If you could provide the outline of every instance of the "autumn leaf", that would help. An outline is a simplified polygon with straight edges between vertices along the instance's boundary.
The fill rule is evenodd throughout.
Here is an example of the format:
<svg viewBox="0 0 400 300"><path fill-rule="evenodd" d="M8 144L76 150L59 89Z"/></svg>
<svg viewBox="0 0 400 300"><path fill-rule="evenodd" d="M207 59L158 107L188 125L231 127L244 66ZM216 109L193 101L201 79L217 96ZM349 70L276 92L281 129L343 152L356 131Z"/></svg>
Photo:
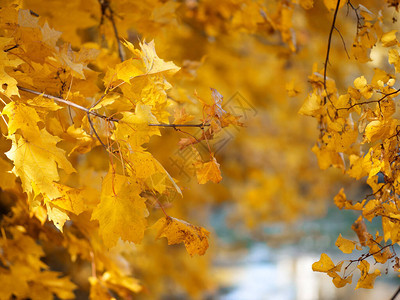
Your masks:
<svg viewBox="0 0 400 300"><path fill-rule="evenodd" d="M201 162L198 161L194 163L196 169L196 173L199 185L200 184L204 184L210 181L215 182L213 183L218 183L222 180L220 168L220 164L217 161L214 156L214 154L210 154L211 160L208 162L204 163L200 161Z"/></svg>
<svg viewBox="0 0 400 300"><path fill-rule="evenodd" d="M172 62L166 62L162 59L156 54L154 40L152 41L148 43L144 42L140 43L140 45L142 52L142 58L147 70L146 74L154 74L164 72L170 75L172 75L181 69Z"/></svg>
<svg viewBox="0 0 400 300"><path fill-rule="evenodd" d="M341 288L347 285L352 283L352 280L353 274L347 277L343 278L336 274L332 280L336 288Z"/></svg>
<svg viewBox="0 0 400 300"><path fill-rule="evenodd" d="M397 30L394 30L387 32L382 35L381 40L383 46L386 47L390 47L395 45L398 44L397 38L396 36Z"/></svg>
<svg viewBox="0 0 400 300"><path fill-rule="evenodd" d="M355 242L352 241L347 239L343 238L341 233L336 241L335 245L344 253L352 253L355 247Z"/></svg>
<svg viewBox="0 0 400 300"><path fill-rule="evenodd" d="M140 196L141 190L139 185L131 178L122 175L116 174L111 169L103 181L100 202L93 211L92 220L99 220L99 232L106 247L109 248L115 246L120 237L123 241L128 241L136 243L140 243L143 238L147 222L148 211L145 204L145 199Z"/></svg>
<svg viewBox="0 0 400 300"><path fill-rule="evenodd" d="M365 260L361 261L357 267L361 272L361 276L357 283L356 289L361 288L371 289L373 288L376 277L380 276L381 274L380 270L376 269L373 273L368 273L370 268L370 264L366 261Z"/></svg>
<svg viewBox="0 0 400 300"><path fill-rule="evenodd" d="M33 185L35 188L35 194L44 193L50 199L54 199L62 196L53 183L59 181L59 176L57 167L64 169L68 174L76 171L65 156L65 151L55 146L61 139L51 135L44 129L42 129L39 136L33 141L26 140L17 134L11 136L12 146L10 150L6 153L7 157L14 162L13 173L21 179L24 191L28 193L33 191Z"/></svg>
<svg viewBox="0 0 400 300"><path fill-rule="evenodd" d="M154 126L148 126L148 124L154 124L159 123L153 114L152 114L150 106L139 104L138 103L135 109L135 113L127 112L122 113L123 116L116 126L113 137L116 140L124 140L128 142L133 149L142 145L145 143L149 142L151 136L156 135L161 135L159 129Z"/></svg>
<svg viewBox="0 0 400 300"><path fill-rule="evenodd" d="M49 202L45 204L47 212L48 220L53 222L54 226L63 233L63 228L66 221L70 219L66 212L50 202Z"/></svg>
<svg viewBox="0 0 400 300"><path fill-rule="evenodd" d="M187 114L184 108L180 109L177 109L176 107L174 114L174 124L184 124L193 120L195 117L192 115Z"/></svg>
<svg viewBox="0 0 400 300"><path fill-rule="evenodd" d="M359 239L360 244L363 246L365 246L367 241L370 237L370 235L367 230L365 223L361 215L353 224L351 228L354 230L357 235Z"/></svg>
<svg viewBox="0 0 400 300"><path fill-rule="evenodd" d="M321 100L318 96L314 94L310 94L306 99L299 111L299 114L310 116L315 116L322 112Z"/></svg>
<svg viewBox="0 0 400 300"><path fill-rule="evenodd" d="M35 141L40 135L40 131L39 127L36 123L43 121L39 116L35 109L24 104L15 102L9 102L3 109L2 114L7 115L9 119L8 124L8 135L10 136L14 134L18 131L28 140Z"/></svg>
<svg viewBox="0 0 400 300"><path fill-rule="evenodd" d="M335 264L334 264L329 256L324 253L322 253L319 261L313 263L312 266L312 270L318 272L323 272L325 273L331 271L335 268Z"/></svg>
<svg viewBox="0 0 400 300"><path fill-rule="evenodd" d="M6 71L6 67L16 67L22 63L21 59L14 57L11 58L9 53L5 51L8 47L13 41L13 39L8 37L0 37L0 50L1 48L0 55L0 92L4 94L8 97L15 95L19 96L19 92L17 86L17 80L9 75Z"/></svg>
<svg viewBox="0 0 400 300"><path fill-rule="evenodd" d="M207 237L208 239L209 232L205 229L201 227L195 226L184 221L171 217L167 216L160 219L151 227L158 232L156 238L166 237L168 241L168 245L184 243L187 251L191 256L196 255L204 255L209 246Z"/></svg>

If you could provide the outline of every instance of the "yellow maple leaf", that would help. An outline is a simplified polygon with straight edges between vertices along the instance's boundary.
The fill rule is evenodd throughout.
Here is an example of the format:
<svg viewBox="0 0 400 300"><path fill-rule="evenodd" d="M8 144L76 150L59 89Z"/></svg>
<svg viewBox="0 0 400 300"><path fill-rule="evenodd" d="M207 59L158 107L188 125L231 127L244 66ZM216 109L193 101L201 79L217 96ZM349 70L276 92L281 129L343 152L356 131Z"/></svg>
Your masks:
<svg viewBox="0 0 400 300"><path fill-rule="evenodd" d="M194 116L186 113L185 108L181 108L181 109L176 108L174 112L174 124L184 124L194 119Z"/></svg>
<svg viewBox="0 0 400 300"><path fill-rule="evenodd" d="M194 164L196 169L196 173L199 185L200 184L204 184L208 182L209 181L211 181L215 183L219 183L222 179L220 168L220 165L215 158L213 154L211 154L211 159L210 161L205 163L201 162L195 162Z"/></svg>
<svg viewBox="0 0 400 300"><path fill-rule="evenodd" d="M207 230L201 227L193 225L181 220L171 217L167 216L159 219L152 227L158 232L156 238L166 237L168 241L168 245L178 244L184 242L187 252L192 256L196 254L200 255L204 255L209 245L207 237L208 237L209 233Z"/></svg>
<svg viewBox="0 0 400 300"><path fill-rule="evenodd" d="M115 67L116 77L116 78L124 81L130 84L130 80L138 76L145 74L145 73L143 69L142 62L136 59L130 59L126 60L119 64Z"/></svg>
<svg viewBox="0 0 400 300"><path fill-rule="evenodd" d="M76 297L72 291L78 287L67 277L61 277L60 279L61 272L48 271L44 271L37 274L34 280L30 284L30 290L29 292L32 299L53 299L55 294L59 299L72 299Z"/></svg>
<svg viewBox="0 0 400 300"><path fill-rule="evenodd" d="M162 193L166 190L167 186L172 186L182 197L182 192L168 172L164 168L153 156L152 154L146 151L136 151L129 154L129 160L135 162L129 165L128 172L131 172L134 177L139 181L144 182L151 190L155 190L160 193Z"/></svg>
<svg viewBox="0 0 400 300"><path fill-rule="evenodd" d="M109 291L100 280L96 277L89 277L90 287L90 292L89 299L92 300L116 300L116 298L112 297L112 296Z"/></svg>
<svg viewBox="0 0 400 300"><path fill-rule="evenodd" d="M353 249L354 251L355 245L356 243L350 240L343 238L341 234L340 234L338 238L335 243L335 245L344 253L348 253L346 254L352 253Z"/></svg>
<svg viewBox="0 0 400 300"><path fill-rule="evenodd" d="M140 186L131 178L122 175L116 174L110 169L103 181L100 204L93 210L92 220L99 220L99 233L102 237L104 243L107 248L115 246L119 238L125 241L140 243L143 238L145 229L147 224L146 218L149 214L145 203L145 199L140 196L141 190Z"/></svg>
<svg viewBox="0 0 400 300"><path fill-rule="evenodd" d="M12 77L5 72L5 67L16 67L24 61L18 58L10 58L8 52L3 51L13 42L14 38L0 37L0 92L5 94L8 97L15 95L19 96L19 92L17 86L17 80Z"/></svg>
<svg viewBox="0 0 400 300"><path fill-rule="evenodd" d="M123 298L128 298L131 294L131 292L135 293L139 293L142 289L142 287L137 279L134 278L126 275L124 275L118 272L106 272L102 275L102 279L105 285L109 287L111 289L117 292L120 295L125 297Z"/></svg>
<svg viewBox="0 0 400 300"><path fill-rule="evenodd" d="M60 184L55 184L55 185L62 195L62 197L52 200L51 203L62 209L73 213L78 215L84 211L88 210L98 204L98 197L99 192L97 190L88 187L80 189L73 188Z"/></svg>
<svg viewBox="0 0 400 300"><path fill-rule="evenodd" d="M14 134L18 131L23 135L26 140L35 141L40 135L40 130L37 124L38 122L43 121L39 116L34 108L28 106L22 103L18 103L13 101L6 105L3 109L2 114L7 115L9 119L8 124L8 135L10 136Z"/></svg>
<svg viewBox="0 0 400 300"><path fill-rule="evenodd" d="M151 135L161 135L158 127L152 126L147 126L150 124L158 123L156 117L152 114L151 110L151 106L145 105L138 103L135 109L135 113L127 112L122 112L123 118L116 125L116 129L113 135L113 138L118 141L119 140L127 141L133 149L144 144L145 143L149 142Z"/></svg>
<svg viewBox="0 0 400 300"><path fill-rule="evenodd" d="M145 42L139 43L142 50L142 59L145 65L147 70L147 74L154 74L163 72L172 75L181 69L177 67L172 61L166 62L162 59L158 57L156 53L155 48L154 40L148 43Z"/></svg>
<svg viewBox="0 0 400 300"><path fill-rule="evenodd" d="M12 142L12 147L6 154L14 163L13 173L21 178L23 188L25 192L30 193L35 186L35 194L44 193L50 199L61 197L62 195L54 185L53 182L57 182L59 178L57 167L64 169L68 174L76 171L65 156L65 151L55 146L61 139L48 133L46 129L42 129L35 141L30 141L25 139L17 134L12 135L10 138Z"/></svg>
<svg viewBox="0 0 400 300"><path fill-rule="evenodd" d="M63 231L63 227L66 221L70 219L66 212L50 202L48 202L47 204L46 202L46 207L48 219L50 221L52 221L56 228L58 228L62 233Z"/></svg>

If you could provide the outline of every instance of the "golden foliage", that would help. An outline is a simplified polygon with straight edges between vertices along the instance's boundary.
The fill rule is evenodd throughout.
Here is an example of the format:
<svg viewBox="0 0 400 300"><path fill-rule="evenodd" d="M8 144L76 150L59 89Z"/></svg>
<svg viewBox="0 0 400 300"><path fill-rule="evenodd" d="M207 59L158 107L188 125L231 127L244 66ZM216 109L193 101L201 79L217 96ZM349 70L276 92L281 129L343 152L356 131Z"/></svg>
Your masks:
<svg viewBox="0 0 400 300"><path fill-rule="evenodd" d="M81 0L61 1L11 0L0 6L0 104L1 108L0 203L6 203L7 211L0 218L0 280L6 288L0 289L0 298L65 299L74 298L73 289L85 290L94 299L130 298L133 293L149 292L157 299L172 282L194 297L214 287L207 276L208 256L189 260L181 253L185 250L192 256L205 254L209 245L209 231L171 216L194 221L204 220L205 207L228 200L235 208L231 221L253 229L266 222L283 221L294 222L304 215L321 215L325 210L323 199L332 192L331 180L344 181L341 175L322 176L317 169L337 168L351 178L369 185L373 193L357 201L349 201L343 189L333 198L337 208L359 211L360 215L352 227L360 241L355 242L339 236L335 244L345 253L367 248L361 259L348 261L357 265L361 275L356 288L372 288L379 271L371 271L366 256L382 264L398 259L391 246L400 241L399 220L399 119L396 109L396 74L400 68L397 32L387 15L399 3L392 1L377 3L370 1L356 7L349 1L324 0L260 1L148 1ZM342 262L336 264L324 253L312 270L327 273L337 288L352 283ZM54 256L78 270L55 272L40 259ZM370 234L364 220L371 220L382 217L382 233ZM168 244L185 244L169 248L149 238L148 228L157 230L157 238L166 237ZM349 53L332 33L335 27L344 35L344 41L353 40ZM309 151L316 135L315 125L296 113L317 119L319 134L313 148ZM341 27L325 22L333 14ZM63 249L66 259L59 258L53 249ZM389 68L375 61L387 59ZM346 17L345 6L355 18ZM329 46L324 42L329 34Z"/></svg>

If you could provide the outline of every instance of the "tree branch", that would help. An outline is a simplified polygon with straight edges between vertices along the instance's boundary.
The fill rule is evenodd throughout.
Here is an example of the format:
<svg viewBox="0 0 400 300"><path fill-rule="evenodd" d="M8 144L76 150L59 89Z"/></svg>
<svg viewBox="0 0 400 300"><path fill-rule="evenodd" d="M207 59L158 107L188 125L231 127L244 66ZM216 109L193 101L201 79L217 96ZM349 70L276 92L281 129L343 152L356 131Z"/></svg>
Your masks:
<svg viewBox="0 0 400 300"><path fill-rule="evenodd" d="M341 110L349 110L354 107L358 105L361 105L375 103L379 103L386 98L390 96L400 92L400 88L390 93L386 94L379 99L377 100L372 100L363 102L355 103L351 105L348 107L343 107L335 109L338 111Z"/></svg>
<svg viewBox="0 0 400 300"><path fill-rule="evenodd" d="M92 115L98 117L107 121L115 122L119 122L120 120L115 118L109 117L98 113L87 108L70 101L54 96L50 95L26 88L19 86L17 86L19 90L44 97L55 101L61 103L71 106L85 112L88 116L89 124L93 127L89 115ZM197 124L167 124L161 123L159 124L148 124L148 126L156 126L160 127L173 128L176 130L180 127L197 127L202 129L207 126L210 126L210 124L205 124L201 123ZM105 146L103 142L99 138L94 130L95 133L102 145Z"/></svg>
<svg viewBox="0 0 400 300"><path fill-rule="evenodd" d="M193 127L204 128L206 126L210 126L210 124L205 124L201 123L199 124L169 124L161 123L159 124L148 124L148 126L168 127L176 129L179 127Z"/></svg>
<svg viewBox="0 0 400 300"><path fill-rule="evenodd" d="M118 32L117 27L115 23L114 16L113 17L113 12L110 7L109 10L110 14L108 17L112 24L118 47L118 51L121 62L125 61L124 60L124 56L121 43L120 41Z"/></svg>
<svg viewBox="0 0 400 300"><path fill-rule="evenodd" d="M400 285L397 290L391 298L391 300L395 300L398 295L400 292Z"/></svg>
<svg viewBox="0 0 400 300"><path fill-rule="evenodd" d="M114 122L118 122L119 120L114 118L110 118L104 115L98 114L98 113L87 108L79 105L73 102L54 96L50 95L26 88L19 86L17 86L19 90L27 92L32 94L39 95L40 95L46 98L51 99L57 102L66 104L66 105L74 107L85 112L94 116L102 118L102 119Z"/></svg>
<svg viewBox="0 0 400 300"><path fill-rule="evenodd" d="M107 146L103 143L100 137L94 127L94 125L90 117L90 115L91 114L87 113L87 116L90 126L94 133L96 137L101 144L105 149L106 151L108 150Z"/></svg>
<svg viewBox="0 0 400 300"><path fill-rule="evenodd" d="M337 4L335 10L333 19L329 34L327 50L324 67L324 82L323 80L324 85L324 89L326 93L326 96L333 106L333 104L330 99L327 90L326 79L327 81L327 66L329 61L329 57L330 53L331 43L333 32L335 28L335 24L337 16L338 10L339 10L340 0L337 0ZM324 102L326 103L326 99Z"/></svg>
<svg viewBox="0 0 400 300"><path fill-rule="evenodd" d="M98 1L101 6L101 19L100 24L104 23L103 22L103 17L106 16L110 21L113 27L114 34L117 42L118 47L118 51L121 62L124 61L124 56L121 43L119 37L118 30L115 21L114 16L114 12L110 6L110 4L109 0L98 0ZM108 11L108 14L105 13Z"/></svg>

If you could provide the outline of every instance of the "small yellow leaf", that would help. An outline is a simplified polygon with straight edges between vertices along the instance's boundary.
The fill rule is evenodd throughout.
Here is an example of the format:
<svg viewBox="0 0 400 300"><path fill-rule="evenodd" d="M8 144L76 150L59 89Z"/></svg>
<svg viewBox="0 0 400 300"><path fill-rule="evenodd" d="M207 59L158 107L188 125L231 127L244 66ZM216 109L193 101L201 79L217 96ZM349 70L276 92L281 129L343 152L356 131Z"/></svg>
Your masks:
<svg viewBox="0 0 400 300"><path fill-rule="evenodd" d="M364 138L363 142L373 142L377 140L385 138L389 133L390 135L391 128L392 130L393 123L389 122L384 122L379 120L375 120L373 121L372 121L366 126L364 134Z"/></svg>
<svg viewBox="0 0 400 300"><path fill-rule="evenodd" d="M362 216L359 216L359 217L353 224L351 228L355 231L359 239L360 244L363 246L365 246L370 234L368 232Z"/></svg>
<svg viewBox="0 0 400 300"><path fill-rule="evenodd" d="M310 94L303 104L299 111L299 114L310 116L316 116L321 113L321 98L315 94Z"/></svg>
<svg viewBox="0 0 400 300"><path fill-rule="evenodd" d="M390 49L388 53L388 61L389 63L394 65L395 69L395 70L397 73L400 72L400 57L399 53L397 49Z"/></svg>
<svg viewBox="0 0 400 300"><path fill-rule="evenodd" d="M319 261L316 262L312 264L312 270L316 272L323 272L325 273L330 271L335 268L335 264L333 263L331 259L327 254L323 253L322 253Z"/></svg>
<svg viewBox="0 0 400 300"><path fill-rule="evenodd" d="M172 75L181 69L177 67L172 61L166 62L158 57L156 53L155 48L154 41L148 43L144 42L139 44L142 50L142 58L147 70L147 74L154 74L162 72Z"/></svg>
<svg viewBox="0 0 400 300"><path fill-rule="evenodd" d="M184 124L188 122L193 120L194 118L194 116L186 113L185 109L184 108L178 109L177 107L174 112L174 124Z"/></svg>
<svg viewBox="0 0 400 300"><path fill-rule="evenodd" d="M48 216L49 221L52 221L57 228L62 232L63 232L63 227L66 221L70 219L68 215L63 210L49 202L50 203L46 203L47 214Z"/></svg>
<svg viewBox="0 0 400 300"><path fill-rule="evenodd" d="M381 274L380 270L376 269L373 273L368 273L368 272L370 268L370 264L366 261L364 260L360 262L360 263L357 267L361 272L361 276L357 284L356 289L361 288L371 289L373 288L376 277L380 276Z"/></svg>
<svg viewBox="0 0 400 300"><path fill-rule="evenodd" d="M220 169L220 165L217 161L213 155L211 155L211 159L209 162L205 163L201 162L197 162L195 163L197 179L199 184L204 184L209 181L211 181L215 183L219 183L222 179Z"/></svg>
<svg viewBox="0 0 400 300"><path fill-rule="evenodd" d="M156 238L166 237L168 241L168 245L184 243L186 248L187 252L192 256L196 254L200 255L204 255L209 246L207 236L208 238L209 233L207 230L201 227L193 225L181 220L167 216L160 219L152 226L158 233Z"/></svg>
<svg viewBox="0 0 400 300"><path fill-rule="evenodd" d="M144 72L141 68L141 62L137 60L133 59L129 59L119 64L115 67L115 70L117 74L117 79L123 80L125 82L130 83L130 80L136 77L144 74Z"/></svg>
<svg viewBox="0 0 400 300"><path fill-rule="evenodd" d="M383 34L381 38L382 45L385 47L390 47L395 45L398 44L397 38L396 36L397 30L393 30Z"/></svg>
<svg viewBox="0 0 400 300"><path fill-rule="evenodd" d="M356 243L350 240L343 238L341 234L340 234L335 244L342 252L347 254L352 253L353 249L354 251L355 245Z"/></svg>
<svg viewBox="0 0 400 300"><path fill-rule="evenodd" d="M334 197L334 202L336 206L340 209L343 209L341 208L345 207L345 203L347 202L346 196L342 187L338 194Z"/></svg>
<svg viewBox="0 0 400 300"><path fill-rule="evenodd" d="M345 278L341 278L338 274L335 275L332 281L336 287L337 288L341 288L348 284L350 284L352 283L352 279L353 275L350 276Z"/></svg>

